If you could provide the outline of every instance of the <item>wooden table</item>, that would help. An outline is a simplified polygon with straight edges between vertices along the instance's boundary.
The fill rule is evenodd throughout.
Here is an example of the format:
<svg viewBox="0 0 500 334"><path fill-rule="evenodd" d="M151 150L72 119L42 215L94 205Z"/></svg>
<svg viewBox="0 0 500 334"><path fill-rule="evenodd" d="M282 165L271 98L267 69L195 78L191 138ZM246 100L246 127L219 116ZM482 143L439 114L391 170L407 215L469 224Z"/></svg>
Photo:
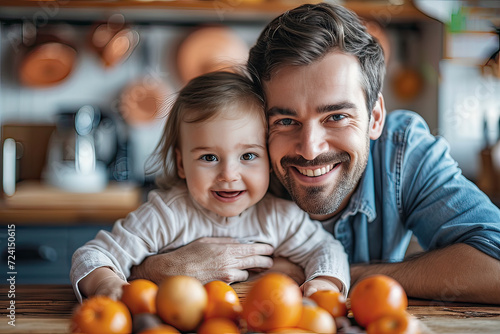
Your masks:
<svg viewBox="0 0 500 334"><path fill-rule="evenodd" d="M47 334L68 333L69 323L72 311L77 304L72 288L68 285L15 285L15 327L10 327L7 308L11 300L8 296L9 285L0 285L0 315L0 333L42 333ZM500 305L488 305L457 303L444 303L436 301L418 300L411 299L408 311L420 320L425 333L451 333L455 334L470 333L500 333ZM246 284L235 284L235 289L242 299L249 288Z"/></svg>

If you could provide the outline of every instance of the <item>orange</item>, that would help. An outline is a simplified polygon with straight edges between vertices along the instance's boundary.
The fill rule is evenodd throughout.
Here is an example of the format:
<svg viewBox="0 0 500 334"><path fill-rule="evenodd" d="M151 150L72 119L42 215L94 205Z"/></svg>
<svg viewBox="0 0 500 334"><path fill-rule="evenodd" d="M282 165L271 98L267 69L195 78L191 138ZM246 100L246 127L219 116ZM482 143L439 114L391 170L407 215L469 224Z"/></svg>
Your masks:
<svg viewBox="0 0 500 334"><path fill-rule="evenodd" d="M408 303L406 294L403 288L396 280L384 275L373 275L359 281L351 290L350 297L351 308L354 318L359 325L366 327L372 322L384 315L406 310Z"/></svg>
<svg viewBox="0 0 500 334"><path fill-rule="evenodd" d="M131 333L132 329L132 320L131 315L125 304L119 301L114 300L107 296L95 296L86 300L73 311L70 328L72 333L102 334L103 333Z"/></svg>
<svg viewBox="0 0 500 334"><path fill-rule="evenodd" d="M274 272L266 274L254 282L247 294L243 305L242 318L250 330L265 332L275 328L286 327L296 327L301 315L302 309L302 294L300 288L294 280L284 274Z"/></svg>
<svg viewBox="0 0 500 334"><path fill-rule="evenodd" d="M242 308L237 294L231 286L223 281L216 280L205 284L204 286L207 293L208 301L205 311L205 319L220 317L227 318L236 321L238 318Z"/></svg>
<svg viewBox="0 0 500 334"><path fill-rule="evenodd" d="M347 316L346 298L339 292L331 290L324 290L322 291L318 291L312 294L309 298L313 300L320 307L321 307L330 313L334 317Z"/></svg>
<svg viewBox="0 0 500 334"><path fill-rule="evenodd" d="M398 312L385 315L370 323L367 328L367 334L415 334L419 333L418 324L414 318L405 311L401 312Z"/></svg>
<svg viewBox="0 0 500 334"><path fill-rule="evenodd" d="M200 334L237 334L241 333L239 329L235 323L231 320L227 318L211 318L206 320L202 323L198 329L197 333Z"/></svg>
<svg viewBox="0 0 500 334"><path fill-rule="evenodd" d="M207 293L202 283L195 278L189 276L179 275L167 277L161 284L160 283L156 301L157 313L164 322L173 326L179 330L187 332L194 330L199 324L203 318L204 312L207 305Z"/></svg>
<svg viewBox="0 0 500 334"><path fill-rule="evenodd" d="M269 334L277 334L286 333L290 334L305 333L312 333L308 330L305 330L300 328L294 327L283 327L285 328L281 328L270 330L272 331L266 332Z"/></svg>
<svg viewBox="0 0 500 334"><path fill-rule="evenodd" d="M310 331L316 333L336 333L336 325L334 319L330 313L324 309L318 306L308 305L303 305L302 315L297 325L299 328Z"/></svg>
<svg viewBox="0 0 500 334"><path fill-rule="evenodd" d="M121 300L129 309L132 314L147 313L156 313L156 298L158 287L154 282L148 280L142 279L137 279L122 287L122 295Z"/></svg>
<svg viewBox="0 0 500 334"><path fill-rule="evenodd" d="M178 330L171 326L164 324L163 324L156 327L150 328L140 332L137 334L180 334L180 332Z"/></svg>

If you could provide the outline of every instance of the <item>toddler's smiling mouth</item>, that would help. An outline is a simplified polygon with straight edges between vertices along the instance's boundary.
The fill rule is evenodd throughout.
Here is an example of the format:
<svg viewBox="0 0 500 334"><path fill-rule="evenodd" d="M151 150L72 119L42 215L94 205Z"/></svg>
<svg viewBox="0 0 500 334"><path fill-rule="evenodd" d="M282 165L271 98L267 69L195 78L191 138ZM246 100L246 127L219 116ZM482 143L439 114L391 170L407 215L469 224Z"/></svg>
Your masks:
<svg viewBox="0 0 500 334"><path fill-rule="evenodd" d="M233 198L238 196L244 193L246 191L213 191L218 197L227 198Z"/></svg>

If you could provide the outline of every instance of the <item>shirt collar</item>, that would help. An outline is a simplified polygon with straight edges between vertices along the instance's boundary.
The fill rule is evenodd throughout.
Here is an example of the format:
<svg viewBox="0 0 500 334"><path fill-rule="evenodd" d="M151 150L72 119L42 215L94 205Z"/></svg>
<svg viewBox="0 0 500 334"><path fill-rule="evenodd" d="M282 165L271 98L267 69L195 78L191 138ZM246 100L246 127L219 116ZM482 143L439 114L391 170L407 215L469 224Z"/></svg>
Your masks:
<svg viewBox="0 0 500 334"><path fill-rule="evenodd" d="M351 197L348 205L341 215L341 219L343 220L349 216L356 215L358 212L366 215L368 223L374 221L377 215L376 212L375 197L374 176L372 155L370 151L366 168L361 178L357 188Z"/></svg>

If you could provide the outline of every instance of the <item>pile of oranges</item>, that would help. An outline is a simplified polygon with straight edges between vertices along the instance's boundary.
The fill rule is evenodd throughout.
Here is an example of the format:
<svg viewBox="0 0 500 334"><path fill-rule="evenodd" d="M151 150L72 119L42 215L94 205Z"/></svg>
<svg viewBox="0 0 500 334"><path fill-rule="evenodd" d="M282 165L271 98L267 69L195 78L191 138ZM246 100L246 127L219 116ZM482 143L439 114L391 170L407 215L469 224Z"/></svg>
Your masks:
<svg viewBox="0 0 500 334"><path fill-rule="evenodd" d="M333 291L318 291L308 298L304 298L298 285L288 276L278 273L267 273L253 283L242 302L231 286L221 281L212 281L204 285L196 279L188 276L171 276L164 280L159 286L150 281L141 279L135 280L124 286L121 302L104 296L94 296L83 302L73 313L71 329L73 333L127 333L150 334L181 333L213 334L236 333L322 333L351 332L358 329L360 333L395 334L413 334L418 333L415 322L407 312L407 297L402 287L395 281L387 276L379 275L372 276L361 281L352 288L349 304L340 293Z"/></svg>

